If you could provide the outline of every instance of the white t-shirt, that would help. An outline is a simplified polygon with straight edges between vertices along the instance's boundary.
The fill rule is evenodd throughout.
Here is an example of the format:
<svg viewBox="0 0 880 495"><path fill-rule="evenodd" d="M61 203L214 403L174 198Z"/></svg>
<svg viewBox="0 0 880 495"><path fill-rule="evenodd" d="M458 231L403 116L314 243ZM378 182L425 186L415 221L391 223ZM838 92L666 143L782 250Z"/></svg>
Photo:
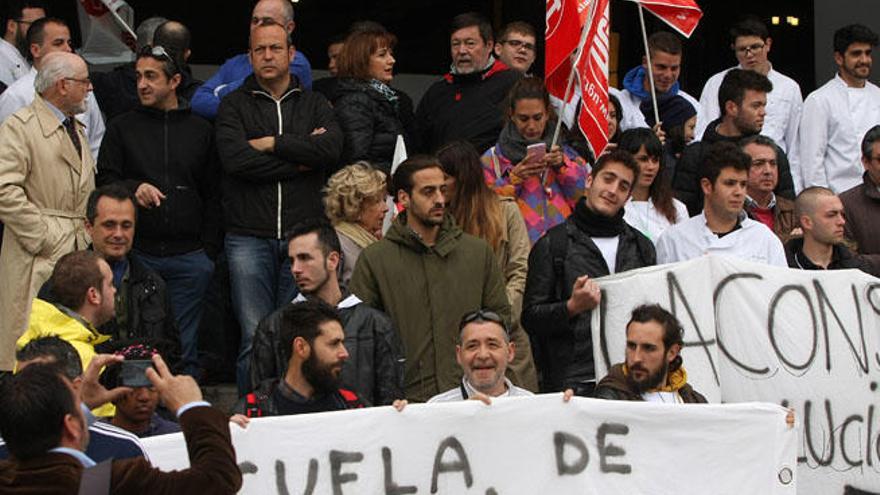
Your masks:
<svg viewBox="0 0 880 495"><path fill-rule="evenodd" d="M704 211L700 214L670 228L663 232L658 241L656 247L658 264L670 263L689 260L708 254L724 255L782 267L788 267L782 243L765 224L746 218L741 221L741 227L720 238L707 227Z"/></svg>
<svg viewBox="0 0 880 495"><path fill-rule="evenodd" d="M590 237L600 251L606 263L610 274L616 273L616 259L619 243L619 236L613 237Z"/></svg>
<svg viewBox="0 0 880 495"><path fill-rule="evenodd" d="M656 245L660 235L664 231L669 227L690 218L686 207L681 201L673 198L673 202L676 213L676 222L669 222L666 216L656 209L653 202L650 198L646 201L636 201L631 198L625 206L624 219L629 225L638 230Z"/></svg>

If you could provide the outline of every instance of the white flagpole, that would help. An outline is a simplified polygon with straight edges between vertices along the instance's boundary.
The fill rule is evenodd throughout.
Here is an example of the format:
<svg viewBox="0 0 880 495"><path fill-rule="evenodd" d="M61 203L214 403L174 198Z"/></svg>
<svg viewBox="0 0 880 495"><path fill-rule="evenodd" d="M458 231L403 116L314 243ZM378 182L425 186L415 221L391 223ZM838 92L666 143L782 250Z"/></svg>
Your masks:
<svg viewBox="0 0 880 495"><path fill-rule="evenodd" d="M102 0L102 2L117 23L131 35L136 41L137 35L132 29L121 17L110 4L109 0Z"/></svg>
<svg viewBox="0 0 880 495"><path fill-rule="evenodd" d="M660 124L658 105L653 77L653 72L650 52L647 37L644 17L642 4L637 2L642 35L644 46L647 65L648 77L650 84L650 91L655 119L655 124Z"/></svg>
<svg viewBox="0 0 880 495"><path fill-rule="evenodd" d="M583 49L591 26L594 18L598 2L597 0L593 0L591 4L587 19L582 29L581 38L575 53L574 59L570 61L571 70L562 104L562 111L568 103L573 88L573 84L576 73L576 65L583 53ZM551 144L551 149L557 144L561 129L562 121L562 112L558 115L556 126Z"/></svg>

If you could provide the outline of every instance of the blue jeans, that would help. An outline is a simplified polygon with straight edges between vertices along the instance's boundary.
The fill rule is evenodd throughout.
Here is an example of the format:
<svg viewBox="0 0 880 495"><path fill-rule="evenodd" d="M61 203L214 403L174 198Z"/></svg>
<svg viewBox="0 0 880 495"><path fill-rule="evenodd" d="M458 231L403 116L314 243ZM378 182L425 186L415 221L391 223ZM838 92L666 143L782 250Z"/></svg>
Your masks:
<svg viewBox="0 0 880 495"><path fill-rule="evenodd" d="M159 274L166 284L173 312L179 329L182 355L182 372L197 378L199 373L198 344L198 331L203 309L204 298L214 272L214 264L202 249L185 254L163 257L152 256L139 251L132 251L131 255L138 261Z"/></svg>
<svg viewBox="0 0 880 495"><path fill-rule="evenodd" d="M249 371L253 336L260 320L284 304L290 302L298 292L291 273L287 241L281 240L227 234L225 238L225 250L229 265L232 303L241 328L241 338L236 371L238 389L240 396L249 391L250 387Z"/></svg>

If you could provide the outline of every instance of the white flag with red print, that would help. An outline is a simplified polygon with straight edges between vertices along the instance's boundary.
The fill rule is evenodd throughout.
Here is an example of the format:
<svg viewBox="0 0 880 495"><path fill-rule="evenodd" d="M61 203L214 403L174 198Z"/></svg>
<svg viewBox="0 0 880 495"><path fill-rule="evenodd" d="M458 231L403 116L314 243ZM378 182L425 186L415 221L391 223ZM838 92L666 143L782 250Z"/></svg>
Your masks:
<svg viewBox="0 0 880 495"><path fill-rule="evenodd" d="M695 0L629 0L640 4L646 9L662 20L685 37L690 37L697 25L703 14Z"/></svg>
<svg viewBox="0 0 880 495"><path fill-rule="evenodd" d="M81 0L77 2L79 19L82 35L82 47L79 54L91 64L108 64L129 62L134 59L133 47L135 42L135 35L131 28L134 22L134 10L123 0Z"/></svg>

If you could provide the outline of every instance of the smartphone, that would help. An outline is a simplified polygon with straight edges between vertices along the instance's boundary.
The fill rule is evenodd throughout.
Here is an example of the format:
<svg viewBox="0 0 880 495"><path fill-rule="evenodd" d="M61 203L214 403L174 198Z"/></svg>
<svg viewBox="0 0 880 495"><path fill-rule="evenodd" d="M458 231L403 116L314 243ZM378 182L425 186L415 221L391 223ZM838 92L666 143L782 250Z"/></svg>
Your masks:
<svg viewBox="0 0 880 495"><path fill-rule="evenodd" d="M153 385L146 376L145 371L149 368L154 366L151 360L126 360L121 363L120 381L119 385L133 388L146 387L150 387Z"/></svg>
<svg viewBox="0 0 880 495"><path fill-rule="evenodd" d="M543 159L546 154L546 144L542 142L533 144L527 146L527 155L530 159L531 162L539 162Z"/></svg>

